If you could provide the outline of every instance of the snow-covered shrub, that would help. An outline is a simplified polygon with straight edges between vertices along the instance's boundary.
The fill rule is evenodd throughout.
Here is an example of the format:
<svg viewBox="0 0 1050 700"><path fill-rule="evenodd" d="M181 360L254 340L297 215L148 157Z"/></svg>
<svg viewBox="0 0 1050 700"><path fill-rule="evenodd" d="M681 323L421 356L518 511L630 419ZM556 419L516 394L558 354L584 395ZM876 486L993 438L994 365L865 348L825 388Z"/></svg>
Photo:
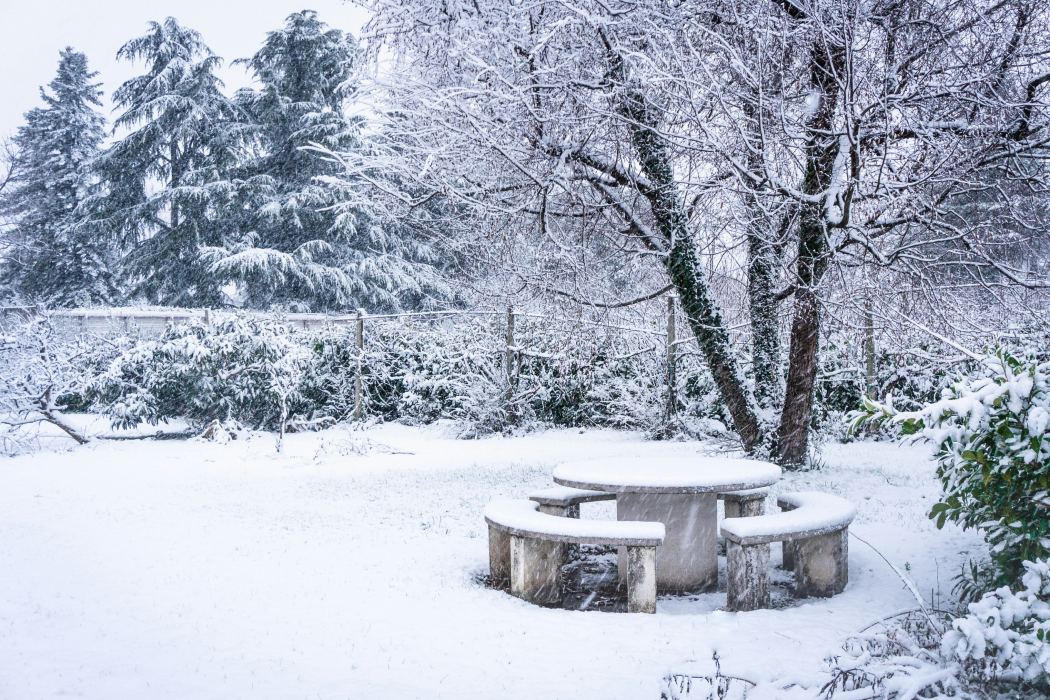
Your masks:
<svg viewBox="0 0 1050 700"><path fill-rule="evenodd" d="M925 698L955 696L960 687L959 670L956 664L945 660L940 653L942 634L941 626L927 610L920 609L903 613L875 623L847 638L843 644L842 651L827 658L827 674L812 686L821 688L818 696L829 700L837 695L871 698Z"/></svg>
<svg viewBox="0 0 1050 700"><path fill-rule="evenodd" d="M952 697L971 698L979 697L1024 700L1046 697L1046 672L1039 659L1046 647L1034 631L1042 622L1029 603L1036 598L1024 593L1017 596L1025 600L995 598L985 609L975 604L969 617L950 620L947 632L940 616L925 608L903 612L878 621L847 637L840 650L826 657L824 669L796 670L783 677L758 684L748 695L748 700L832 700L839 698L931 699ZM1018 643L1026 644L1029 638L1036 642L1018 650Z"/></svg>
<svg viewBox="0 0 1050 700"><path fill-rule="evenodd" d="M505 346L499 342L499 329L491 322L481 319L471 319L444 326L397 322L378 325L370 335L370 344L366 358L367 368L366 383L370 410L410 423L421 424L444 418L460 421L469 432L491 432L526 423L533 419L514 394L505 367Z"/></svg>
<svg viewBox="0 0 1050 700"><path fill-rule="evenodd" d="M42 422L55 425L77 443L84 444L88 439L62 416L62 412L67 409L68 402L79 397L85 379L84 366L91 348L80 339L61 339L47 316L34 316L27 318L11 317L0 333L0 452L15 453L27 450L36 437L26 429Z"/></svg>
<svg viewBox="0 0 1050 700"><path fill-rule="evenodd" d="M818 438L824 436L845 441L851 437L847 416L858 407L869 392L878 400L892 395L898 408L918 409L937 399L940 393L951 381L946 369L949 361L942 348L921 337L898 338L896 350L878 344L873 355L873 375L869 381L863 345L865 337L854 329L835 329L827 334L820 351L818 380L815 384L814 393L812 428ZM865 434L874 437L892 437L893 431L887 432L875 422L865 426Z"/></svg>
<svg viewBox="0 0 1050 700"><path fill-rule="evenodd" d="M1029 353L1016 355L1002 348L984 359L977 371L954 382L942 392L941 399L912 412L900 412L894 407L892 397L885 404L865 399L863 408L850 415L854 428L867 422L886 422L899 428L901 434L936 445L937 472L943 484L943 498L929 513L940 528L947 520L984 531L997 570L994 585L1016 585L1025 571L1021 562L1047 558L1050 548L1050 364Z"/></svg>
<svg viewBox="0 0 1050 700"><path fill-rule="evenodd" d="M154 424L174 418L183 418L198 425L219 421L235 420L253 427L282 430L289 416L303 408L299 390L309 356L280 318L231 315L220 317L212 326L200 320L170 326L159 339L138 341L129 345L104 373L91 381L92 396L105 414L119 427L133 426L143 422Z"/></svg>
<svg viewBox="0 0 1050 700"><path fill-rule="evenodd" d="M353 326L333 326L311 331L289 329L280 318L221 316L211 326L201 322L169 327L160 339L124 340L120 358L91 383L96 407L122 426L180 417L200 425L232 419L252 427L306 429L350 418L354 411L356 375L362 373L363 415L420 425L446 418L458 422L464 437L542 425L641 428L655 435L667 433L666 363L662 345L646 335L518 316L509 369L505 327L501 317L483 316L432 323L396 318L367 319L363 350L358 350ZM709 374L695 355L680 358L676 377L677 415L696 426L722 431L725 414Z"/></svg>
<svg viewBox="0 0 1050 700"><path fill-rule="evenodd" d="M1026 571L1021 580L1023 589L1015 593L1005 586L983 596L980 600L969 605L969 615L954 620L951 629L944 635L942 646L945 656L957 658L970 672L989 680L1038 681L1045 683L1050 679L1050 565L1044 560L1035 562L1023 561Z"/></svg>
<svg viewBox="0 0 1050 700"><path fill-rule="evenodd" d="M738 677L723 675L718 652L714 652L711 662L699 663L690 661L687 665L693 667L674 673L669 673L662 679L660 700L746 700L749 689L754 687L755 683Z"/></svg>
<svg viewBox="0 0 1050 700"><path fill-rule="evenodd" d="M508 374L505 329L498 321L483 317L435 325L401 320L369 320L361 363L366 414L417 424L448 418L460 422L466 435L474 435L533 425L597 426L650 429L662 422L666 409L665 365L662 352L649 339L558 326L521 316L516 326L516 341ZM353 383L359 361L352 331L343 327L314 332L308 342L315 356L301 395L317 402L314 408L342 418L349 415L353 407ZM682 361L678 377L679 410L683 415L719 420L723 418L710 377L693 362Z"/></svg>

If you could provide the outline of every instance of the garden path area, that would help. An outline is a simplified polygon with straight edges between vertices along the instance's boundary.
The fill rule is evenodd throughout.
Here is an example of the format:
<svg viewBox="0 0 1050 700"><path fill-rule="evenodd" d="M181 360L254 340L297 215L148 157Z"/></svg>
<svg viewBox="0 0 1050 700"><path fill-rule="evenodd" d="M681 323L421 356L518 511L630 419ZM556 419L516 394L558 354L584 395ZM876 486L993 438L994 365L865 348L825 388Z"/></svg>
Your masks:
<svg viewBox="0 0 1050 700"><path fill-rule="evenodd" d="M446 698L657 699L664 675L704 665L717 649L724 673L758 680L815 670L845 635L883 616L914 606L914 599L877 553L850 537L850 585L837 598L794 602L788 608L735 614L721 611L726 593L659 599L656 616L586 613L535 607L477 583L487 570L488 552L482 509L494 497L520 498L550 483L551 470L563 461L627 455L710 454L719 448L695 442L646 442L637 432L555 430L514 438L453 440L449 428L388 425L358 432L338 429L288 436L285 455L276 454L272 434L224 444L195 441L97 442L69 452L45 452L0 461L0 699L29 700L65 696L110 700L160 698ZM884 443L827 444L822 470L787 475L773 490L824 490L852 500L860 511L851 529L911 576L924 596L947 596L962 562L984 551L980 537L948 525L939 532L925 516L939 491L928 449ZM583 517L614 518L614 503L584 504Z"/></svg>

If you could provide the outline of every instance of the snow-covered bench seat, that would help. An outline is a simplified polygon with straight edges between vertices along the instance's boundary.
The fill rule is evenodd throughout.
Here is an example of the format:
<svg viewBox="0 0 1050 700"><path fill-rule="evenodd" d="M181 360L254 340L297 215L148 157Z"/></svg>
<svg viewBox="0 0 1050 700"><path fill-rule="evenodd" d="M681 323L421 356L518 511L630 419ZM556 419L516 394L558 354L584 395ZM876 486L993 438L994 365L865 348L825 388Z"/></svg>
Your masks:
<svg viewBox="0 0 1050 700"><path fill-rule="evenodd" d="M795 578L795 592L798 597L829 597L842 592L848 581L848 527L856 515L855 505L835 495L816 492L782 493L777 500L783 512L761 516L723 520L722 532L727 544L728 607L735 612L768 607L770 602L769 579L769 542L785 542L785 552L790 547Z"/></svg>
<svg viewBox="0 0 1050 700"><path fill-rule="evenodd" d="M762 516L763 512L763 507L769 492L768 487L728 492L718 494L718 499L724 502L726 518Z"/></svg>
<svg viewBox="0 0 1050 700"><path fill-rule="evenodd" d="M566 544L600 544L626 546L628 562L628 612L655 613L656 595L656 547L662 544L665 534L664 524L655 522L588 520L563 517L539 512L540 503L530 500L505 500L491 502L483 513L489 528L490 575L496 578L509 578L512 595L537 604L557 604L562 598L562 564L564 560L562 549Z"/></svg>
<svg viewBox="0 0 1050 700"><path fill-rule="evenodd" d="M561 486L556 486L531 493L528 499L540 503L539 512L561 517L580 518L580 504L584 503L617 499L615 493ZM579 544L565 544L562 548L563 564L571 561L579 556Z"/></svg>
<svg viewBox="0 0 1050 700"><path fill-rule="evenodd" d="M529 499L540 504L539 511L547 514L564 517L579 518L580 511L579 505L583 503L617 499L615 493L560 486L553 487L531 493Z"/></svg>

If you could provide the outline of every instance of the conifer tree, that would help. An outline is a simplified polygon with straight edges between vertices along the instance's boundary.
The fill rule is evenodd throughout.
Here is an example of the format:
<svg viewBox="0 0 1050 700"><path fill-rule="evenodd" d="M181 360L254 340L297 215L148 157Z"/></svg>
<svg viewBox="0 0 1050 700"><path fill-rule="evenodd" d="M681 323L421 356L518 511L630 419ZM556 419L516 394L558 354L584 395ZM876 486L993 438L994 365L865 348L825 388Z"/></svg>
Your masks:
<svg viewBox="0 0 1050 700"><path fill-rule="evenodd" d="M358 211L340 206L339 193L321 182L342 172L342 167L311 149L318 146L338 152L356 151L362 147L358 120L346 116L344 104L352 94L350 85L357 46L352 36L321 22L312 10L289 15L283 28L269 33L263 47L251 58L242 60L254 74L262 88L240 90L234 99L253 122L252 142L258 155L244 165L240 230L245 232L238 244L208 251L215 271L237 281L246 304L257 308L285 308L293 310L332 310L358 307L397 308L407 295L421 293L431 275L428 266L415 264L430 257L426 249L376 227Z"/></svg>
<svg viewBox="0 0 1050 700"><path fill-rule="evenodd" d="M178 306L211 306L223 304L221 284L200 257L201 248L223 244L236 230L227 210L236 187L225 178L236 162L240 140L238 111L221 90L222 83L213 72L222 62L202 41L198 32L181 26L171 16L162 23L150 22L148 34L124 44L117 58L145 63L147 72L124 83L113 94L118 109L123 109L114 126L132 131L98 158L106 189L93 203L96 223L118 233L128 250L123 271L129 295L154 303Z"/></svg>
<svg viewBox="0 0 1050 700"><path fill-rule="evenodd" d="M98 153L104 136L105 119L97 109L101 104L101 92L84 54L67 47L61 52L57 75L40 94L46 106L30 110L13 141L12 181L0 197L0 218L13 223L7 232L2 274L5 285L16 300L55 306L73 306L112 302L118 293L112 278L118 256L111 243L83 224L78 208L92 187L91 163Z"/></svg>

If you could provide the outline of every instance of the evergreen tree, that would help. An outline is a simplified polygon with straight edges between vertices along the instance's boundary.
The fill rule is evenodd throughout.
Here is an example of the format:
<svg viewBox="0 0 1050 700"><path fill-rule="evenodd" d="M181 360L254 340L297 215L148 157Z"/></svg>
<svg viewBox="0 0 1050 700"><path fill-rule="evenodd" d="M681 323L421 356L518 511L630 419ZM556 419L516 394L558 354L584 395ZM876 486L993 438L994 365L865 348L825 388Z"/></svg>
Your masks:
<svg viewBox="0 0 1050 700"><path fill-rule="evenodd" d="M240 127L237 109L221 91L222 83L213 72L222 62L202 41L198 32L181 26L171 16L162 23L151 22L148 34L124 44L117 58L146 63L147 72L124 83L113 93L117 107L124 110L114 124L132 131L98 158L107 189L94 203L96 223L118 233L128 250L123 269L129 295L155 303L178 306L211 306L223 304L222 284L200 257L202 247L222 245L236 230L227 209L237 186L225 178L237 161Z"/></svg>
<svg viewBox="0 0 1050 700"><path fill-rule="evenodd" d="M0 217L14 223L7 232L2 275L9 292L18 300L56 306L73 306L111 302L118 294L112 278L117 259L113 245L82 223L78 209L92 185L91 163L98 153L104 136L105 119L99 112L102 92L93 80L98 74L89 70L86 56L68 47L61 52L57 75L49 84L50 92L41 87L41 96L46 106L30 110L13 141L15 152L11 167L16 177L0 199Z"/></svg>
<svg viewBox="0 0 1050 700"><path fill-rule="evenodd" d="M312 10L289 15L283 28L269 33L263 47L250 59L241 59L253 72L262 88L240 90L235 100L254 122L253 143L258 155L245 165L241 230L246 232L236 245L208 251L216 271L238 282L246 304L259 308L285 308L295 310L336 310L362 306L373 309L399 307L407 295L420 294L430 270L414 263L427 260L428 250L376 227L358 211L340 204L338 192L322 184L323 179L340 174L340 165L311 149L314 145L342 153L361 149L359 121L345 116L344 103L352 94L350 83L357 46L352 36L321 22Z"/></svg>

